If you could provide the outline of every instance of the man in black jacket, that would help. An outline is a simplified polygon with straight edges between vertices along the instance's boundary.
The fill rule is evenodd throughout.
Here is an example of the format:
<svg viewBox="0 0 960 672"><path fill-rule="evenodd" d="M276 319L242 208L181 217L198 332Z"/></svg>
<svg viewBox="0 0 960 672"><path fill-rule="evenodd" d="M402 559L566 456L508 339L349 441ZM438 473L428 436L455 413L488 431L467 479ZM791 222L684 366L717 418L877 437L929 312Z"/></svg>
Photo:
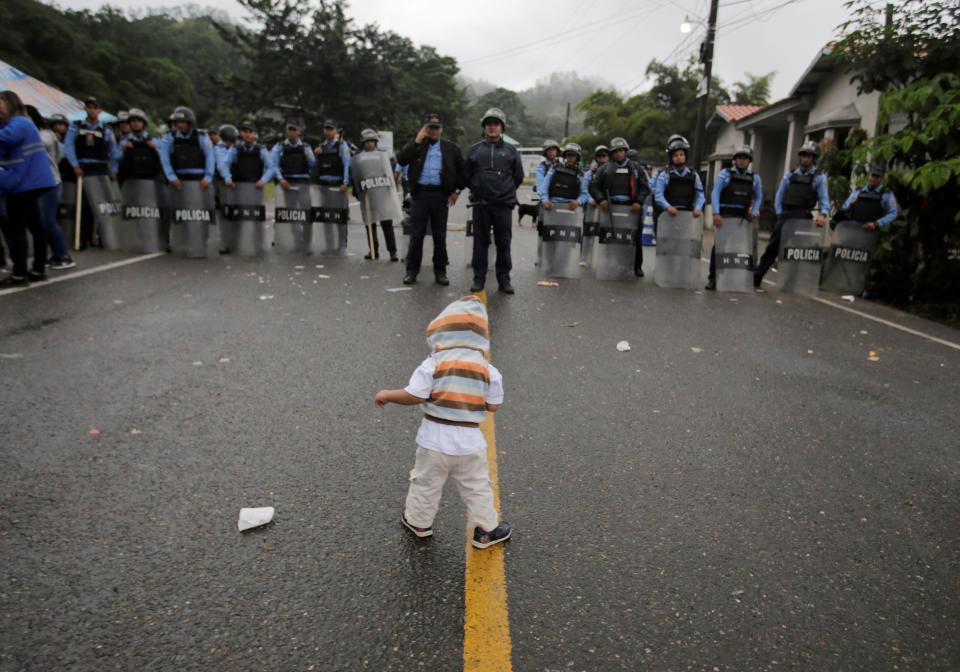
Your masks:
<svg viewBox="0 0 960 672"><path fill-rule="evenodd" d="M516 148L504 142L502 135L505 130L506 117L502 110L490 107L482 117L483 139L472 146L465 161L465 181L471 192L471 202L475 203L474 210L474 238L472 262L474 279L471 291L481 291L484 287L488 265L488 252L491 225L497 250L496 265L496 274L501 292L511 294L515 291L510 283L511 257L512 211L517 202L516 190L523 181L524 171L520 155Z"/></svg>
<svg viewBox="0 0 960 672"><path fill-rule="evenodd" d="M446 233L449 206L454 205L465 185L463 159L459 147L453 143L442 139L442 116L436 113L427 113L424 118L424 124L413 141L407 144L396 157L398 165L408 165L408 181L411 191L410 240L406 258L406 273L403 279L403 284L414 284L421 267L424 239L428 222L432 230L433 244L433 264L436 283L442 285L450 285L445 271L448 264L446 245Z"/></svg>

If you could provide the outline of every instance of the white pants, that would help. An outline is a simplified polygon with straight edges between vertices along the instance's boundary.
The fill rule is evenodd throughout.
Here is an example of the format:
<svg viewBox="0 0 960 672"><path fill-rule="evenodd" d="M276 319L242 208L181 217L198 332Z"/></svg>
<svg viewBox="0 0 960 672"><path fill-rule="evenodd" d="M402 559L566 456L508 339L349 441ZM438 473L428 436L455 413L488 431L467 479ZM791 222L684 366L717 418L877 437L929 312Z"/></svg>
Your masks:
<svg viewBox="0 0 960 672"><path fill-rule="evenodd" d="M405 515L408 522L416 527L431 527L438 509L443 487L449 476L456 483L467 510L468 520L486 531L492 531L498 524L498 513L495 508L485 449L466 456L453 456L417 446L414 469L410 473L410 484L405 507Z"/></svg>

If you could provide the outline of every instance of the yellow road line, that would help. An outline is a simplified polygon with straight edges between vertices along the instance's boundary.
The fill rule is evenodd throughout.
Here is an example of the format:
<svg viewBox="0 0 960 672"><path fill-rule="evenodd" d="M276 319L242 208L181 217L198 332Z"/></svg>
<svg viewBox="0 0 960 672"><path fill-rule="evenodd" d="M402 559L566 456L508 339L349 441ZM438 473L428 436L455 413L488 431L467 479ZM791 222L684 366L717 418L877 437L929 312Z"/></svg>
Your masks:
<svg viewBox="0 0 960 672"><path fill-rule="evenodd" d="M464 672L508 672L512 671L511 650L504 559L504 545L499 544L487 549L475 549L471 543L473 532L472 528L467 530L466 554L464 661ZM488 444L487 455L495 505L499 512L500 506L495 429L493 414L489 414L480 427ZM486 306L485 291L476 293Z"/></svg>

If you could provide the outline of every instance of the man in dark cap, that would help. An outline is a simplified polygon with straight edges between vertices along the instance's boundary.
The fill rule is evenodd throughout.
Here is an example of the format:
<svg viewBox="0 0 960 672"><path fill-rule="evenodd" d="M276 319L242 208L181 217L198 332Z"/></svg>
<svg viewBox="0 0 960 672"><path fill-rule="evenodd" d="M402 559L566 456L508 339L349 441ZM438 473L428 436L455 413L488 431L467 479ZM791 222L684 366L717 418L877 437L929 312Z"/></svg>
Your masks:
<svg viewBox="0 0 960 672"><path fill-rule="evenodd" d="M855 188L850 196L844 203L841 210L846 213L850 220L861 223L864 229L872 231L883 227L894 221L898 215L898 206L894 194L884 186L883 182L885 175L884 169L875 165L870 172L867 185Z"/></svg>
<svg viewBox="0 0 960 672"><path fill-rule="evenodd" d="M458 145L441 138L443 128L442 116L432 111L424 116L423 125L415 139L406 145L397 156L397 163L408 166L408 180L411 192L410 239L406 260L406 273L403 279L404 284L414 284L421 267L424 239L429 222L433 239L433 265L436 282L441 285L449 285L445 267L449 264L446 247L446 235L449 207L456 203L460 192L465 186L463 158Z"/></svg>
<svg viewBox="0 0 960 672"><path fill-rule="evenodd" d="M316 155L316 178L321 185L332 186L338 186L341 193L346 192L349 182L350 148L340 137L339 128L335 120L328 118L323 121L323 128L324 140L313 150Z"/></svg>

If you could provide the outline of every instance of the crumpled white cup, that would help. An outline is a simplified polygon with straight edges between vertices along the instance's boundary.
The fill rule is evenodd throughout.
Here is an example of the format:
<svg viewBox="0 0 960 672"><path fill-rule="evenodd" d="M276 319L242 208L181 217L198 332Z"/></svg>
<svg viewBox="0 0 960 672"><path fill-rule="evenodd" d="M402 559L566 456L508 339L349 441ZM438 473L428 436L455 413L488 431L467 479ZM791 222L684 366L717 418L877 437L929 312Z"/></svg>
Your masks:
<svg viewBox="0 0 960 672"><path fill-rule="evenodd" d="M238 530L241 531L264 525L272 521L275 511L275 507L260 507L256 508L241 508L238 521Z"/></svg>
<svg viewBox="0 0 960 672"><path fill-rule="evenodd" d="M616 347L619 352L626 352L631 350L629 343L625 339L617 343Z"/></svg>

